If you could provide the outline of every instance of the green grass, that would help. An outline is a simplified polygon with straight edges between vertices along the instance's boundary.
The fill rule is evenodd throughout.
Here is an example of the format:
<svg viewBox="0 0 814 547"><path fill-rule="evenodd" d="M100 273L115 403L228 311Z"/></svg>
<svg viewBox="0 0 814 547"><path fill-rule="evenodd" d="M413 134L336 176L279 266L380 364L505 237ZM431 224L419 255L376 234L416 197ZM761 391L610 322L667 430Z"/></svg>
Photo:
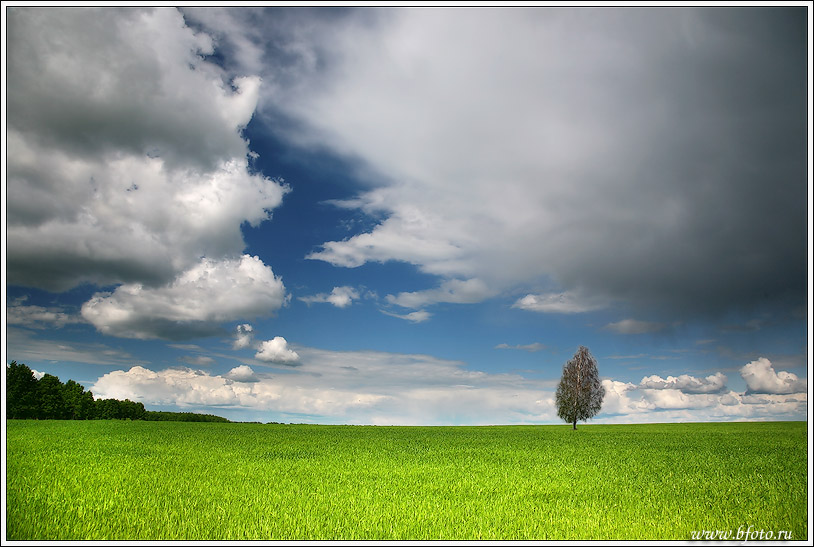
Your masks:
<svg viewBox="0 0 814 547"><path fill-rule="evenodd" d="M453 540L641 539L689 540L692 531L746 528L791 532L792 540L807 539L807 430L804 422L625 425L580 425L576 433L567 426L445 427L385 427L102 421L7 421L7 540L247 540L406 539Z"/></svg>

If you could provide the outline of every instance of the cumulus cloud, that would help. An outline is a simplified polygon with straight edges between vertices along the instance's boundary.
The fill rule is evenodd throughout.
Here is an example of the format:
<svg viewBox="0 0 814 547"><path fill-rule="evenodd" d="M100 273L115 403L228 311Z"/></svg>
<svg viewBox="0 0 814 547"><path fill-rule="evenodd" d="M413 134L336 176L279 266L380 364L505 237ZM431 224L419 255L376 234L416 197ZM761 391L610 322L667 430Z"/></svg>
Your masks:
<svg viewBox="0 0 814 547"><path fill-rule="evenodd" d="M225 378L239 382L258 382L259 380L252 368L247 365L240 365L240 366L232 368L229 372L224 375Z"/></svg>
<svg viewBox="0 0 814 547"><path fill-rule="evenodd" d="M697 409L714 407L720 405L720 397L703 394L699 394L693 395L677 389L667 389L653 389L644 391L644 399L653 405L653 407L660 410L681 409Z"/></svg>
<svg viewBox="0 0 814 547"><path fill-rule="evenodd" d="M602 407L602 413L609 415L623 415L638 414L655 408L653 404L646 401L641 398L637 399L634 397L632 392L638 387L635 384L608 379L602 379L602 385L605 389L605 396Z"/></svg>
<svg viewBox="0 0 814 547"><path fill-rule="evenodd" d="M322 422L367 423L371 424L532 423L553 420L553 395L548 384L509 374L491 374L467 369L463 363L423 355L376 352L342 352L301 348L301 366L281 374L256 374L249 365L241 365L220 376L187 368L153 371L140 366L104 374L91 389L101 397L127 398L148 404L177 405L182 407L225 406L294 415L301 421L304 416Z"/></svg>
<svg viewBox="0 0 814 547"><path fill-rule="evenodd" d="M250 347L252 343L253 333L253 327L249 324L241 324L236 327L235 339L232 346L233 349L237 350Z"/></svg>
<svg viewBox="0 0 814 547"><path fill-rule="evenodd" d="M157 338L174 340L187 339L219 332L221 323L247 317L270 316L287 302L284 284L258 257L244 255L239 258L217 261L204 258L195 266L182 274L169 285L153 288L137 284L123 284L111 292L97 293L82 306L82 316L102 333L122 337L146 339Z"/></svg>
<svg viewBox="0 0 814 547"><path fill-rule="evenodd" d="M784 394L805 393L807 389L807 382L805 378L798 378L795 374L784 371L776 372L768 358L761 358L747 364L741 368L741 374L748 386L747 394Z"/></svg>
<svg viewBox="0 0 814 547"><path fill-rule="evenodd" d="M282 183L249 171L247 142L239 134L253 116L261 85L258 77L228 78L218 66L203 59L215 51L209 35L189 29L176 9L14 9L8 12L8 167L7 270L9 283L60 291L87 282L106 285L121 283L161 286L195 266L203 255L215 260L240 254L244 247L241 224L257 225L267 219L289 189Z"/></svg>
<svg viewBox="0 0 814 547"><path fill-rule="evenodd" d="M261 342L255 355L255 358L265 362L269 362L287 364L293 364L299 361L299 355L293 350L289 348L286 339L278 335L272 339Z"/></svg>
<svg viewBox="0 0 814 547"><path fill-rule="evenodd" d="M545 313L580 313L600 309L604 306L596 302L589 302L581 298L576 292L562 292L558 293L536 294L529 294L517 300L512 307L531 311Z"/></svg>
<svg viewBox="0 0 814 547"><path fill-rule="evenodd" d="M342 286L333 288L330 294L323 293L299 298L302 301L308 304L315 303L329 303L339 308L344 308L350 306L353 301L360 298L359 292L354 288L347 286Z"/></svg>
<svg viewBox="0 0 814 547"><path fill-rule="evenodd" d="M620 321L607 324L604 329L620 334L640 334L658 332L663 330L667 327L664 324L655 322L650 322L633 319L625 319Z"/></svg>
<svg viewBox="0 0 814 547"><path fill-rule="evenodd" d="M602 382L606 393L601 412L595 420L601 423L638 423L655 422L722 421L753 419L803 419L806 412L806 394L788 395L751 395L723 389L716 391L690 391L669 386L670 382L653 380L656 376L650 376L639 385L605 378ZM716 379L709 382L713 385L718 384ZM707 378L716 378L721 372ZM680 385L679 380L672 385Z"/></svg>
<svg viewBox="0 0 814 547"><path fill-rule="evenodd" d="M653 375L643 378L639 385L640 388L651 389L670 389L677 390L687 393L715 393L723 391L726 386L726 376L722 373L718 372L703 379L689 375L683 374L677 377L669 376L665 379L657 375Z"/></svg>
<svg viewBox="0 0 814 547"><path fill-rule="evenodd" d="M404 354L370 351L334 351L298 346L299 365L284 372L257 374L252 366L242 364L223 374L180 368L154 371L138 366L105 374L91 387L95 395L103 397L129 398L149 404L172 405L195 408L220 405L247 410L266 411L324 423L415 424L477 424L558 423L554 401L555 380L533 380L518 374L490 373L471 369L462 362L418 354ZM751 419L800 419L805 416L808 394L745 394L732 391L690 392L674 387L653 388L605 377L602 381L606 393L601 412L594 420L600 423L641 422L716 421ZM706 378L711 383L717 382L719 374Z"/></svg>
<svg viewBox="0 0 814 547"><path fill-rule="evenodd" d="M128 399L153 404L186 406L193 405L209 406L214 405L236 405L241 403L238 393L224 377L211 375L207 372L185 368L166 369L156 372L141 366L133 366L128 371L118 370L107 373L98 379L91 389L97 398L105 398Z"/></svg>
<svg viewBox="0 0 814 547"><path fill-rule="evenodd" d="M376 226L341 241L327 241L309 257L345 267L397 259L417 266L420 271L439 276L438 290L393 296L399 305L420 306L433 301L473 301L507 290L549 284L557 295L580 289L586 298L629 303L636 308L683 313L703 313L800 297L805 291L805 262L798 259L805 246L806 136L805 13L786 10L602 10L560 9L476 10L423 10L351 11L329 18L291 14L277 22L271 14L252 13L267 38L249 35L285 48L285 69L268 88L263 100L265 111L302 122L286 128L286 137L306 145L319 145L362 160L376 186L336 205L369 213ZM464 300L451 300L443 282L478 279L487 287ZM541 308L575 311L570 303L543 297ZM256 68L258 41L246 53Z"/></svg>

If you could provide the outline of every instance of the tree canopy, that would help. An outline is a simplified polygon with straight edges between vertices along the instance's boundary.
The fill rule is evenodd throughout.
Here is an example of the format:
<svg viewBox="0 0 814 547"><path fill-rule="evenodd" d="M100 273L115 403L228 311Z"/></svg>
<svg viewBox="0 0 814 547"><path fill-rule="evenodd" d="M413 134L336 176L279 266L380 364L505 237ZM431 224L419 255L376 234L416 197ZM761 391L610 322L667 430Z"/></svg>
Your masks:
<svg viewBox="0 0 814 547"><path fill-rule="evenodd" d="M596 359L591 354L587 347L580 346L573 358L564 365L562 377L556 392L556 402L558 416L568 423L573 424L573 429L577 428L577 421L584 421L593 417L600 411L605 391L599 379Z"/></svg>

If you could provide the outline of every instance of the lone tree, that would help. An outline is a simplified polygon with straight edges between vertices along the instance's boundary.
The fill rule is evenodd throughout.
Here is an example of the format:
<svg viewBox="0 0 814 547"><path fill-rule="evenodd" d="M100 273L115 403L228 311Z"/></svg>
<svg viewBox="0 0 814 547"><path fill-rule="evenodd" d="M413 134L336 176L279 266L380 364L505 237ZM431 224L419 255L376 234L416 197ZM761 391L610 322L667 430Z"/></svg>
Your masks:
<svg viewBox="0 0 814 547"><path fill-rule="evenodd" d="M575 431L577 427L577 421L584 421L596 415L600 411L605 392L605 388L601 385L598 375L597 362L586 347L580 346L574 357L564 365L562 377L556 392L556 402L558 416L568 423L572 423Z"/></svg>

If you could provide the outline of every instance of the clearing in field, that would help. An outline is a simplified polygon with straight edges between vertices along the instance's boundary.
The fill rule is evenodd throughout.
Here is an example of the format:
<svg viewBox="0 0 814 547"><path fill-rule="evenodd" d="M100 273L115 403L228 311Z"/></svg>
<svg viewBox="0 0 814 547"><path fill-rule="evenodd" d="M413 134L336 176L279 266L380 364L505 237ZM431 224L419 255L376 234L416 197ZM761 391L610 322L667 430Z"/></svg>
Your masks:
<svg viewBox="0 0 814 547"><path fill-rule="evenodd" d="M697 531L747 529L789 533L792 540L807 539L807 446L805 422L626 425L586 425L573 432L570 426L407 427L283 425L118 421L7 421L7 540L307 540L354 539L495 540L632 539L687 540Z"/></svg>

